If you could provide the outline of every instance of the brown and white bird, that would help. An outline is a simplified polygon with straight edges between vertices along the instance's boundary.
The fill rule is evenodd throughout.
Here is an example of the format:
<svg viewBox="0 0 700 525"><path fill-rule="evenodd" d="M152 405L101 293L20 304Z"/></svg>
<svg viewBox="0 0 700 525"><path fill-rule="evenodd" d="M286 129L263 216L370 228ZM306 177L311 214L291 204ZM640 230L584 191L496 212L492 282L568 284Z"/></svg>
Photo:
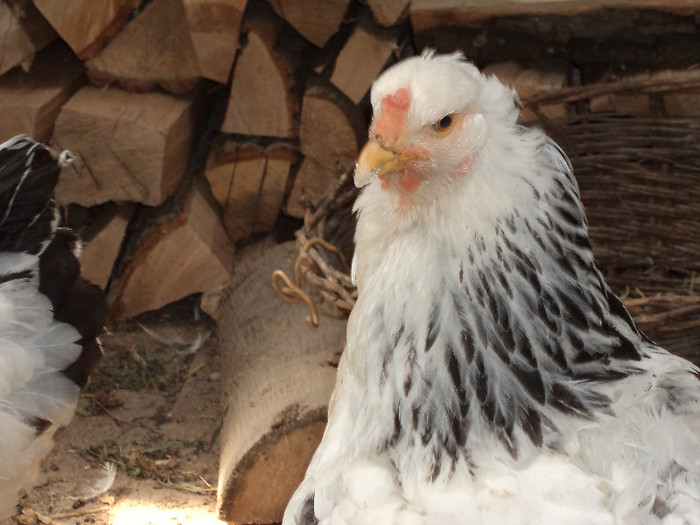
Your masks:
<svg viewBox="0 0 700 525"><path fill-rule="evenodd" d="M70 230L58 227L58 213L52 198L63 158L53 156L46 147L24 136L18 136L0 145L0 518L8 516L17 502L20 489L29 488L37 475L41 459L51 450L54 431L69 422L75 411L80 390L102 354L97 338L101 331L108 308L102 290L79 277L80 265L74 253L78 240Z"/></svg>
<svg viewBox="0 0 700 525"><path fill-rule="evenodd" d="M496 79L485 77L460 55L425 54L399 63L384 73L372 87L373 122L355 170L355 184L364 187L354 206L358 217L353 271L360 295L348 321L347 341L331 403L326 431L303 480L287 507L283 524L421 524L700 524L700 371L692 364L663 350L640 332L595 265L588 238L587 223L571 165L562 150L541 132L518 126L517 96Z"/></svg>

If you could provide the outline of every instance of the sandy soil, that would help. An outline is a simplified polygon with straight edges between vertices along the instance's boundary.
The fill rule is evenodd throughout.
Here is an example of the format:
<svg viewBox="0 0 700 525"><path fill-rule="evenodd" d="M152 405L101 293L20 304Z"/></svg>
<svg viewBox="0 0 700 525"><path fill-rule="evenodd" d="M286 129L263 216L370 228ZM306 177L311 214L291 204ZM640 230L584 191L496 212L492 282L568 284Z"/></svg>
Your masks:
<svg viewBox="0 0 700 525"><path fill-rule="evenodd" d="M215 508L221 422L219 353L215 336L208 337L214 327L208 319L195 320L195 304L187 300L157 313L144 316L138 320L150 333L133 321L102 337L105 356L80 402L78 412L70 425L56 433L54 450L44 461L36 485L19 503L16 516L0 521L0 525L35 524L114 524L118 525L217 524ZM109 460L117 467L116 478L111 488L101 496L85 499L106 478L102 466ZM192 344L207 337L206 341L195 351Z"/></svg>

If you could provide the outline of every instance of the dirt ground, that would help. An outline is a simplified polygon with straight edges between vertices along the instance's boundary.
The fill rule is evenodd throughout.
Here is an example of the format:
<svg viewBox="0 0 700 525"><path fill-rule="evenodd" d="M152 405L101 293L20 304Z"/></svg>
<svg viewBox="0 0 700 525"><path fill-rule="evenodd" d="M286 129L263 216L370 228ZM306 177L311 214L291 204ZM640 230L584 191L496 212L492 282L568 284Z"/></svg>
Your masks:
<svg viewBox="0 0 700 525"><path fill-rule="evenodd" d="M56 524L175 525L206 525L218 523L215 510L219 452L219 432L222 426L220 356L211 320L197 315L196 302L185 300L153 314L147 314L112 331L102 338L105 355L90 385L82 396L77 413L71 424L56 433L54 451L44 460L36 485L19 503L16 516L0 521L0 525ZM104 464L109 461L116 465L116 478L111 488L100 496L85 499L105 478Z"/></svg>

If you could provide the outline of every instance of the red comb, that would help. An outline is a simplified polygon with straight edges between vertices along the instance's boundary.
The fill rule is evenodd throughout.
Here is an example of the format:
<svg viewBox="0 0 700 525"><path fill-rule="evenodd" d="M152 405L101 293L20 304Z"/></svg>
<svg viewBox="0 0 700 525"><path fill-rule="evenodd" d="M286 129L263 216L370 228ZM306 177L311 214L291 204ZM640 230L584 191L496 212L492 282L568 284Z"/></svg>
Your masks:
<svg viewBox="0 0 700 525"><path fill-rule="evenodd" d="M374 126L374 133L378 135L384 140L390 142L394 142L398 137L405 123L411 99L411 95L407 88L400 88L394 94L386 95L383 99L381 104L382 110L381 116Z"/></svg>

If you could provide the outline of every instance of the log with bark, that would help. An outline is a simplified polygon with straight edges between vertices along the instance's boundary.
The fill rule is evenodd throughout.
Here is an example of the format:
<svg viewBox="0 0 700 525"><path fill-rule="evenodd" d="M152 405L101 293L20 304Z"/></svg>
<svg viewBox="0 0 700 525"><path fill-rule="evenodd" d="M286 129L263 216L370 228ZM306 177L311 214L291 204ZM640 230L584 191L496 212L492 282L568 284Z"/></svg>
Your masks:
<svg viewBox="0 0 700 525"><path fill-rule="evenodd" d="M215 198L221 206L223 223L233 242L245 239L254 233L262 233L271 231L275 223L285 195L288 175L292 164L296 159L296 152L284 143L272 144L266 148L247 142L243 142L222 136L216 142L212 149L206 171L206 175Z"/></svg>
<svg viewBox="0 0 700 525"><path fill-rule="evenodd" d="M112 321L122 321L147 311L154 310L192 294L212 290L226 283L230 277L233 263L234 247L220 222L216 205L206 182L198 176L187 189L181 188L170 206L163 207L139 234L137 238L131 239L119 271L119 275L113 277L108 296L111 306Z"/></svg>
<svg viewBox="0 0 700 525"><path fill-rule="evenodd" d="M225 419L222 431L222 450L219 475L219 510L221 519L233 524L278 524L288 500L303 476L324 431L328 403L335 380L337 363L344 344L345 322L325 317L317 329L310 328L304 320L308 313L304 305L290 305L280 300L270 283L271 274L278 268L290 273L297 252L293 241L273 247L237 269L224 295L218 319L218 334L222 349Z"/></svg>
<svg viewBox="0 0 700 525"><path fill-rule="evenodd" d="M227 107L221 129L224 133L230 133L283 138L297 137L298 129L295 117L296 109L292 90L294 82L293 71L296 60L290 53L279 52L275 47L275 40L281 29L282 21L273 17L261 15L260 10L251 8L243 29L247 41L237 60Z"/></svg>
<svg viewBox="0 0 700 525"><path fill-rule="evenodd" d="M223 432L219 498L221 516L233 523L277 523L319 440L343 342L344 323L323 318L317 331L307 328L305 307L281 302L269 283L273 269L290 268L297 252L293 245L264 248L294 234L303 216L309 221L296 235L302 245L309 225L326 211L307 216L308 205L327 195L342 174L351 171L368 128L370 84L390 61L433 47L447 53L460 49L480 67L517 89L526 108L520 121L545 127L573 158L584 200L599 198L604 205L588 206L592 234L598 232L597 252L611 260L605 276L617 286L648 277L649 291L641 304L628 297L647 321L662 325L668 346L692 358L697 323L683 320L699 311L695 263L700 257L695 210L698 202L696 121L700 106L698 55L700 36L699 0L501 0L0 0L0 141L22 132L72 152L76 160L62 170L56 198L68 208L85 241L82 261L83 275L108 290L116 322L199 292L203 310L219 318L219 333L224 351L227 413ZM615 242L623 228L636 235L634 216L642 217L647 244L628 247ZM353 224L350 215L333 219L343 226L332 242L349 251ZM336 281L323 293L343 289L334 303L347 312L354 300L346 280ZM640 191L621 208L613 185ZM244 252L259 254L235 271L234 262ZM660 299L649 294L665 292L673 278L676 295ZM681 306L671 311L664 302L680 298ZM650 226L658 226L663 235L651 237ZM615 83L600 83L613 70ZM601 187L591 176L608 177ZM664 67L672 72L644 73Z"/></svg>
<svg viewBox="0 0 700 525"><path fill-rule="evenodd" d="M578 0L560 0L552 1L530 0L505 0L497 2L490 0L412 0L410 4L410 16L412 25L416 33L435 27L476 25L492 18L514 15L582 15L614 6L620 8L654 9L676 13L689 14L695 12L700 6L700 0L617 0L614 4L606 0L589 0L585 2Z"/></svg>
<svg viewBox="0 0 700 525"><path fill-rule="evenodd" d="M361 141L366 131L366 125L356 107L348 101L331 85L319 81L308 89L303 99L300 130L300 151L304 157L297 173L285 210L288 215L302 218L309 203L317 200L327 192L343 173L351 169L354 165Z"/></svg>

